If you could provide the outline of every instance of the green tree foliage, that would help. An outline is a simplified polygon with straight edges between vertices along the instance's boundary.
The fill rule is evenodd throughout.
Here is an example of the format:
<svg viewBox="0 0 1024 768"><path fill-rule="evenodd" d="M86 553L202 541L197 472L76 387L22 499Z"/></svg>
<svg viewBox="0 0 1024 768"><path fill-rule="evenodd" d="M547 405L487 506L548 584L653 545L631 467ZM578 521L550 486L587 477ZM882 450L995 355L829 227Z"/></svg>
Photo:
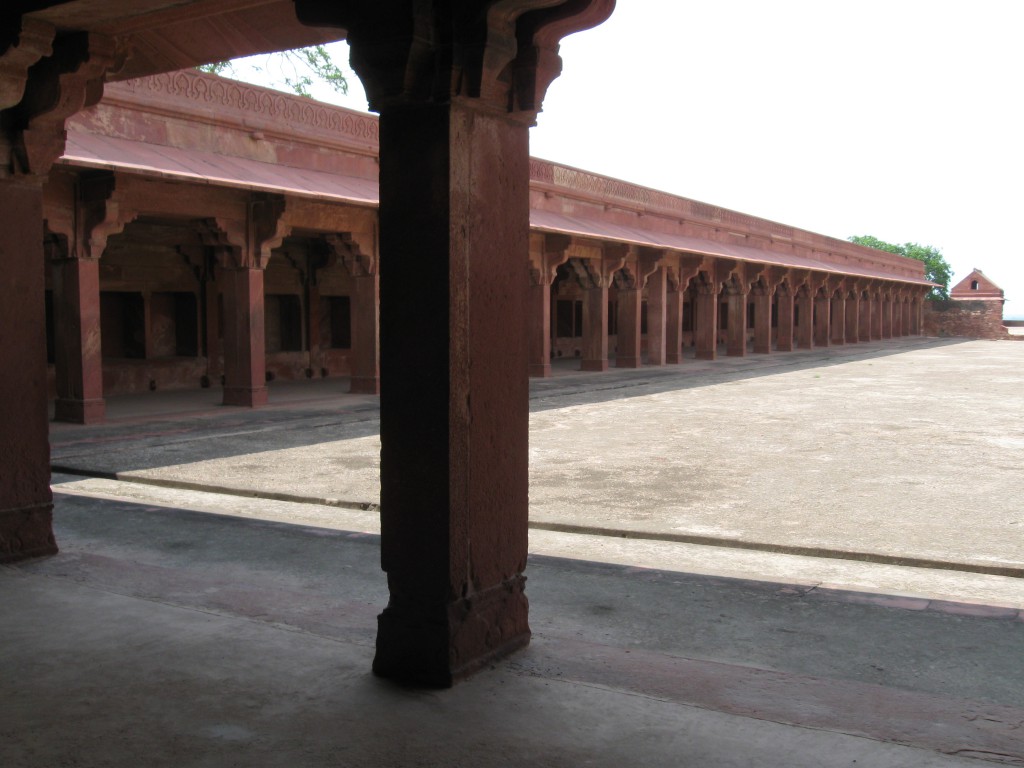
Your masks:
<svg viewBox="0 0 1024 768"><path fill-rule="evenodd" d="M930 294L928 298L939 299L947 299L952 272L952 268L938 249L932 246L923 246L916 243L892 244L869 235L867 236L852 236L848 239L854 243L918 260L925 264L925 273L928 280L937 284Z"/></svg>
<svg viewBox="0 0 1024 768"><path fill-rule="evenodd" d="M265 56L261 64L255 63L255 59L249 63L256 71L271 81L278 80L287 88L298 95L311 98L310 88L317 82L322 82L339 94L346 94L348 90L347 80L342 70L335 64L326 48L322 45L283 51ZM235 75L234 61L223 61L199 66L199 70L214 74L230 77Z"/></svg>

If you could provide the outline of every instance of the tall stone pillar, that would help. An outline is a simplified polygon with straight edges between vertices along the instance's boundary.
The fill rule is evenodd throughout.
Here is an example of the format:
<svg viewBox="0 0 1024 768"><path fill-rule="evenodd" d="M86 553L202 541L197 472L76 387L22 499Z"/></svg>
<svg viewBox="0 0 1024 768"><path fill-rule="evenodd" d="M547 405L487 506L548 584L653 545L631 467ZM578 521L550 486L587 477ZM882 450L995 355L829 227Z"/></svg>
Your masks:
<svg viewBox="0 0 1024 768"><path fill-rule="evenodd" d="M713 284L699 284L696 288L696 293L694 301L694 313L696 358L702 360L715 360L717 356L718 313L719 295L718 287Z"/></svg>
<svg viewBox="0 0 1024 768"><path fill-rule="evenodd" d="M296 8L303 22L346 28L353 67L366 88L371 108L380 112L381 472L381 554L391 599L379 618L374 672L408 682L442 687L530 641L524 571L527 556L528 458L528 349L524 329L528 302L528 128L540 106L547 85L559 71L558 38L605 19L612 2L531 0L463 2L384 0L343 3L297 0Z"/></svg>
<svg viewBox="0 0 1024 768"><path fill-rule="evenodd" d="M794 348L794 298L792 290L788 283L779 286L776 291L777 305L777 315L778 319L776 345L777 350L781 352L791 352Z"/></svg>
<svg viewBox="0 0 1024 768"><path fill-rule="evenodd" d="M57 397L55 404L55 420L83 424L102 423L105 415L100 324L99 263L97 259L68 257L52 260L54 323L54 342Z"/></svg>
<svg viewBox="0 0 1024 768"><path fill-rule="evenodd" d="M352 326L352 355L350 385L350 392L357 394L380 394L380 346L378 258L370 237L349 232L325 235L324 240L329 251L337 261L341 262L352 279L353 293L351 298Z"/></svg>
<svg viewBox="0 0 1024 768"><path fill-rule="evenodd" d="M766 286L755 286L752 290L754 309L754 336L753 351L757 354L770 354L772 350L772 310L773 298Z"/></svg>
<svg viewBox="0 0 1024 768"><path fill-rule="evenodd" d="M638 368L642 366L641 351L641 331L642 291L639 276L631 285L618 288L618 328L616 360L616 367L625 368Z"/></svg>
<svg viewBox="0 0 1024 768"><path fill-rule="evenodd" d="M841 289L831 295L830 304L830 324L831 328L830 341L833 345L844 345L846 338L846 303L845 292Z"/></svg>
<svg viewBox="0 0 1024 768"><path fill-rule="evenodd" d="M814 346L821 347L828 347L830 342L830 322L831 304L827 289L824 289L815 296L814 303L814 315L813 319L814 331Z"/></svg>
<svg viewBox="0 0 1024 768"><path fill-rule="evenodd" d="M727 332L727 356L745 356L747 348L747 333L748 323L747 299L749 287L746 281L734 279L726 288L728 313Z"/></svg>
<svg viewBox="0 0 1024 768"><path fill-rule="evenodd" d="M581 371L608 371L608 284L604 281L598 280L583 290L583 354L581 362Z"/></svg>
<svg viewBox="0 0 1024 768"><path fill-rule="evenodd" d="M891 294L887 293L883 293L881 297L881 335L882 339L891 339L893 334L893 304Z"/></svg>
<svg viewBox="0 0 1024 768"><path fill-rule="evenodd" d="M267 404L264 310L264 272L260 267L227 266L222 270L224 375L223 404L233 406L258 407Z"/></svg>
<svg viewBox="0 0 1024 768"><path fill-rule="evenodd" d="M380 394L379 301L379 276L375 270L353 278L352 329L352 339L353 353L350 392L361 394Z"/></svg>
<svg viewBox="0 0 1024 768"><path fill-rule="evenodd" d="M667 344L667 325L668 273L666 268L662 267L657 269L648 279L647 284L648 299L647 304L647 346L648 364L654 366L662 366L666 364L668 355Z"/></svg>
<svg viewBox="0 0 1024 768"><path fill-rule="evenodd" d="M568 260L571 238L563 235L536 233L530 233L530 284L528 332L529 342L529 376L534 377L551 377L551 326L552 320L551 301L552 287L557 275L557 268Z"/></svg>
<svg viewBox="0 0 1024 768"><path fill-rule="evenodd" d="M868 292L859 289L858 294L859 298L858 307L858 335L859 341L871 341L871 302Z"/></svg>
<svg viewBox="0 0 1024 768"><path fill-rule="evenodd" d="M809 349L813 348L814 328L814 298L809 287L805 285L800 291L796 300L799 323L797 327L797 348L802 349Z"/></svg>
<svg viewBox="0 0 1024 768"><path fill-rule="evenodd" d="M871 305L872 318L871 329L871 339L877 341L882 339L883 310L884 310L881 292L877 288L872 292Z"/></svg>
<svg viewBox="0 0 1024 768"><path fill-rule="evenodd" d="M902 304L903 314L901 329L902 335L906 336L912 334L912 324L911 301L909 295L904 295Z"/></svg>
<svg viewBox="0 0 1024 768"><path fill-rule="evenodd" d="M15 10L4 22L6 48L0 54L0 208L4 225L0 237L0 266L3 286L0 298L0 348L4 365L0 385L0 563L57 552L57 545L53 534L49 463L46 351L43 184L53 163L64 151L64 120L79 109L101 98L103 74L114 62L114 43L94 35L72 35L56 41L54 27L44 22L21 18Z"/></svg>
<svg viewBox="0 0 1024 768"><path fill-rule="evenodd" d="M678 257L678 270L674 267L668 270L669 282L667 298L666 341L666 363L677 364L683 362L683 334L682 330L686 292L692 279L698 274L702 261L700 257L684 255Z"/></svg>
<svg viewBox="0 0 1024 768"><path fill-rule="evenodd" d="M860 292L855 290L848 293L846 300L846 311L845 326L846 334L845 339L846 343L857 343L859 340L859 301Z"/></svg>

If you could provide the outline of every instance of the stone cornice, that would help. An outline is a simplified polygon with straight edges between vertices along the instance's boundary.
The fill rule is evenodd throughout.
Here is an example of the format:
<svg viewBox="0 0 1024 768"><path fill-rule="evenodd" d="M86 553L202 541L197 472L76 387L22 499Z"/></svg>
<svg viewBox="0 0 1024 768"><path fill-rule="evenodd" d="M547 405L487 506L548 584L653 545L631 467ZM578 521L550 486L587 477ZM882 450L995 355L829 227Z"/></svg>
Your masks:
<svg viewBox="0 0 1024 768"><path fill-rule="evenodd" d="M532 157L530 167L531 188L596 204L632 212L645 216L650 215L678 221L689 221L755 238L751 244L767 246L767 250L790 253L798 248L810 250L818 258L828 261L840 256L862 264L881 265L909 277L923 277L923 269L917 261L863 246L695 200L674 195L610 177Z"/></svg>
<svg viewBox="0 0 1024 768"><path fill-rule="evenodd" d="M148 112L227 125L284 139L312 141L318 145L377 155L379 143L379 125L376 117L344 108L192 70L182 70L107 85L103 103L129 108L141 108Z"/></svg>

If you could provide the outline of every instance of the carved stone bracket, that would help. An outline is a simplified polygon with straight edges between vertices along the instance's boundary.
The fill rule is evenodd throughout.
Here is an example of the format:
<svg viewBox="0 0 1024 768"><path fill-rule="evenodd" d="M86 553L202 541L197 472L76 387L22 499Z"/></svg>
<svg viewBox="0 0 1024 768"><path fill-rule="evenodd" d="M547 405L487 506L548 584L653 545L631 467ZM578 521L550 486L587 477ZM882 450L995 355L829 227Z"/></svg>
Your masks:
<svg viewBox="0 0 1024 768"><path fill-rule="evenodd" d="M122 232L139 215L127 203L124 193L119 189L115 175L106 171L82 173L75 181L74 187L73 216L69 219L47 220L48 229L66 238L67 248L58 258L79 259L99 259L105 251L109 237Z"/></svg>
<svg viewBox="0 0 1024 768"><path fill-rule="evenodd" d="M571 238L565 235L550 233L538 235L542 241L540 245L540 253L534 254L531 250L530 267L530 277L532 285L552 285L556 277L558 267L568 262L570 255Z"/></svg>
<svg viewBox="0 0 1024 768"><path fill-rule="evenodd" d="M457 4L428 0L416 3L411 19L407 0L375 0L371 2L330 3L323 0L296 0L296 12L301 22L315 26L332 26L346 29L351 52L351 65L363 82L372 111L406 103L444 102L454 97L470 98L489 108L518 115L531 123L541 106L546 89L562 69L557 47L562 36L600 24L614 9L614 0L469 0Z"/></svg>
<svg viewBox="0 0 1024 768"><path fill-rule="evenodd" d="M0 55L0 110L5 110L18 104L23 98L28 77L29 68L44 57L52 54L52 44L56 31L52 24L21 16L20 28L12 32L9 41L0 40L0 48L5 48Z"/></svg>
<svg viewBox="0 0 1024 768"><path fill-rule="evenodd" d="M377 260L372 251L365 243L361 244L352 233L336 233L323 236L329 252L342 263L350 275L355 278L367 276L375 274L377 269Z"/></svg>
<svg viewBox="0 0 1024 768"><path fill-rule="evenodd" d="M29 69L22 100L2 114L3 133L0 137L0 150L4 151L0 163L0 175L45 176L56 159L63 153L66 139L65 120L85 107L97 103L102 96L104 75L118 66L119 55L115 41L104 36L81 32L56 37L52 55L39 60Z"/></svg>
<svg viewBox="0 0 1024 768"><path fill-rule="evenodd" d="M202 233L202 242L217 249L217 257L223 268L252 268L265 269L273 250L279 246L292 230L284 219L285 201L284 196L264 193L254 193L246 205L246 221L218 217L205 220Z"/></svg>
<svg viewBox="0 0 1024 768"><path fill-rule="evenodd" d="M677 279L679 287L675 290L683 291L687 290L691 282L700 272L703 261L702 257L692 254L680 254L679 258Z"/></svg>
<svg viewBox="0 0 1024 768"><path fill-rule="evenodd" d="M642 247L639 249L638 266L638 287L645 287L650 277L660 268L669 266L671 251Z"/></svg>

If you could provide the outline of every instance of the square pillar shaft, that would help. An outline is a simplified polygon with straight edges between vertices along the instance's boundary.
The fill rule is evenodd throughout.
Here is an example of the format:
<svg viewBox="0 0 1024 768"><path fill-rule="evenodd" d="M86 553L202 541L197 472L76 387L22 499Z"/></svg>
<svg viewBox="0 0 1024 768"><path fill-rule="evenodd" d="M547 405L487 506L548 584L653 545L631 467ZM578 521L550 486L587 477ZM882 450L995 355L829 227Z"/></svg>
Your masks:
<svg viewBox="0 0 1024 768"><path fill-rule="evenodd" d="M583 357L581 363L581 371L608 371L608 289L604 286L588 288L583 291Z"/></svg>
<svg viewBox="0 0 1024 768"><path fill-rule="evenodd" d="M814 306L814 301L812 297L808 295L798 297L797 302L799 313L799 324L797 327L797 346L801 349L811 349L813 346L813 340L814 322L813 318Z"/></svg>
<svg viewBox="0 0 1024 768"><path fill-rule="evenodd" d="M102 362L100 311L99 260L71 258L55 261L52 268L54 297L54 338L57 397L55 404L55 420L81 424L95 424L103 422L105 415Z"/></svg>
<svg viewBox="0 0 1024 768"><path fill-rule="evenodd" d="M728 311L727 356L745 356L747 345L747 293L742 293L729 294L727 299Z"/></svg>
<svg viewBox="0 0 1024 768"><path fill-rule="evenodd" d="M224 383L223 400L225 405L259 407L267 403L265 347L264 306L264 274L262 268L225 268L221 273L223 283L223 319Z"/></svg>
<svg viewBox="0 0 1024 768"><path fill-rule="evenodd" d="M666 305L666 332L665 336L666 356L665 360L667 364L677 364L683 362L683 341L682 328L685 294L683 290L676 290L667 292Z"/></svg>
<svg viewBox="0 0 1024 768"><path fill-rule="evenodd" d="M665 269L659 268L649 277L647 289L648 294L647 309L647 350L648 364L655 366L665 365L667 361L667 328L666 324L668 275Z"/></svg>
<svg viewBox="0 0 1024 768"><path fill-rule="evenodd" d="M718 292L698 291L694 300L694 309L696 358L703 360L716 360L717 351L718 315Z"/></svg>
<svg viewBox="0 0 1024 768"><path fill-rule="evenodd" d="M53 533L49 462L45 312L45 264L43 250L43 220L41 184L20 180L0 180L0 207L6 224L0 240L0 264L3 268L4 294L0 306L0 348L3 352L5 370L0 379L0 479L0 563L57 552L57 547Z"/></svg>
<svg viewBox="0 0 1024 768"><path fill-rule="evenodd" d="M845 330L846 308L846 302L845 298L832 297L830 301L830 305L831 343L835 345L841 345L845 344L846 329Z"/></svg>
<svg viewBox="0 0 1024 768"><path fill-rule="evenodd" d="M381 516L382 565L387 574L391 600L379 619L374 672L411 683L442 687L529 641L528 606L524 590L528 532L528 349L525 334L528 298L528 127L457 98L450 102L382 109L380 122Z"/></svg>
<svg viewBox="0 0 1024 768"><path fill-rule="evenodd" d="M892 304L891 300L887 298L883 298L881 305L881 337L884 339L891 339L893 334L892 323L893 314L892 311Z"/></svg>
<svg viewBox="0 0 1024 768"><path fill-rule="evenodd" d="M869 299L866 299L862 296L859 301L859 331L858 333L860 341L870 341L872 337L871 328L871 303Z"/></svg>
<svg viewBox="0 0 1024 768"><path fill-rule="evenodd" d="M912 334L911 321L911 305L909 301L903 302L903 318L901 328L903 336Z"/></svg>
<svg viewBox="0 0 1024 768"><path fill-rule="evenodd" d="M814 317L813 321L814 331L814 345L818 347L828 347L830 339L830 300L826 297L817 297L814 301Z"/></svg>
<svg viewBox="0 0 1024 768"><path fill-rule="evenodd" d="M872 315L871 340L881 340L883 337L882 333L883 317L883 303L880 297L877 294L871 301Z"/></svg>
<svg viewBox="0 0 1024 768"><path fill-rule="evenodd" d="M846 298L846 344L856 344L859 338L860 330L858 324L858 320L860 316L860 299L854 298Z"/></svg>
<svg viewBox="0 0 1024 768"><path fill-rule="evenodd" d="M772 311L772 295L767 291L755 294L753 299L754 307L754 340L753 351L758 354L769 354L772 350L772 329L771 325Z"/></svg>
<svg viewBox="0 0 1024 768"><path fill-rule="evenodd" d="M638 368L642 366L641 353L641 331L642 291L638 288L628 288L618 290L618 327L616 361L616 367L625 368Z"/></svg>
<svg viewBox="0 0 1024 768"><path fill-rule="evenodd" d="M782 293L776 293L778 305L779 321L778 333L775 340L775 347L781 352L793 352L793 294L788 292Z"/></svg>
<svg viewBox="0 0 1024 768"><path fill-rule="evenodd" d="M379 276L375 273L353 278L352 331L353 359L350 392L362 394L380 394L379 306L378 302L379 290Z"/></svg>
<svg viewBox="0 0 1024 768"><path fill-rule="evenodd" d="M532 282L529 289L529 315L528 319L529 357L528 371L531 377L548 377L552 376L551 363L551 287L544 278L537 282Z"/></svg>

